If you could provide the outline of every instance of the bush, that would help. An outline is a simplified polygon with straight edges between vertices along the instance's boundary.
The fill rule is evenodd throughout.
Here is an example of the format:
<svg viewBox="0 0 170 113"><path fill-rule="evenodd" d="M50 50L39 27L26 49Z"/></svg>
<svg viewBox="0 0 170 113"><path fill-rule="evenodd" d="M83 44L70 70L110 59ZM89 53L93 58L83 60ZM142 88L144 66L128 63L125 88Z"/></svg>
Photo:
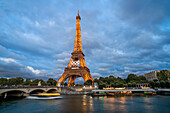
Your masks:
<svg viewBox="0 0 170 113"><path fill-rule="evenodd" d="M167 87L166 86L166 85L165 81L161 80L160 83L161 88Z"/></svg>
<svg viewBox="0 0 170 113"><path fill-rule="evenodd" d="M155 88L155 82L151 81L150 80L150 84L151 88Z"/></svg>
<svg viewBox="0 0 170 113"><path fill-rule="evenodd" d="M106 85L107 84L103 83L99 85L99 89L102 89L106 87Z"/></svg>
<svg viewBox="0 0 170 113"><path fill-rule="evenodd" d="M155 87L159 87L158 88L160 87L160 83L158 81L156 82L155 83Z"/></svg>
<svg viewBox="0 0 170 113"><path fill-rule="evenodd" d="M166 88L170 88L170 82L168 81L166 81Z"/></svg>
<svg viewBox="0 0 170 113"><path fill-rule="evenodd" d="M92 80L88 80L83 84L86 85L92 85Z"/></svg>

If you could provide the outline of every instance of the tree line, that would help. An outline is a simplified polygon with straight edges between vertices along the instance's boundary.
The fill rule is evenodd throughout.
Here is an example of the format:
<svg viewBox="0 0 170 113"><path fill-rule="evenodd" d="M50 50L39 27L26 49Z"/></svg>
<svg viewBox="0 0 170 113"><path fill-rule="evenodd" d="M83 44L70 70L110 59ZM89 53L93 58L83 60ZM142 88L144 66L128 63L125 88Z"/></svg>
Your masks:
<svg viewBox="0 0 170 113"><path fill-rule="evenodd" d="M127 78L125 79L120 78L122 77L115 77L112 75L108 76L110 77L105 77L95 78L94 81L95 82L98 84L99 89L103 89L103 88L107 86L105 85L110 85L112 87L136 87L136 84L139 83L148 83L148 82L144 76L137 76L134 74L129 74ZM89 79L86 83L85 81L85 85L87 85L91 83L91 82Z"/></svg>
<svg viewBox="0 0 170 113"><path fill-rule="evenodd" d="M166 70L161 70L161 71L157 73L158 81L147 81L145 77L143 76L138 76L134 74L129 74L126 79L122 79L121 77L115 77L112 75L111 75L107 77L102 77L94 79L94 83L95 81L98 85L100 89L101 89L107 85L110 85L112 87L136 87L136 84L139 83L149 83L152 88L170 88L170 71ZM28 78L25 80L21 77L18 77L14 78L8 78L10 79L4 78L0 78L0 86L4 86L6 85L10 86L15 85L38 85L39 81L41 81L41 85L50 85L55 86L57 82L55 79L51 78L50 77L47 81L41 80L43 79L38 79L32 80ZM93 81L89 80L85 82L84 85L92 85L92 82ZM84 84L75 84L76 86L80 86ZM67 84L65 81L64 85L66 86Z"/></svg>
<svg viewBox="0 0 170 113"><path fill-rule="evenodd" d="M158 79L157 81L147 81L145 77L143 76L138 76L134 74L129 74L126 79L122 79L121 77L115 77L112 75L111 75L108 77L102 77L94 79L94 83L95 81L98 85L100 90L101 89L102 89L108 85L110 85L112 87L136 87L136 84L141 83L149 83L151 88L170 88L170 71L166 70L161 70L161 71L157 73ZM89 80L83 84L86 85L92 84L92 82L93 81Z"/></svg>
<svg viewBox="0 0 170 113"><path fill-rule="evenodd" d="M11 86L15 85L13 86L22 85L38 85L39 81L41 81L41 85L51 85L55 86L57 82L57 81L52 78L50 78L46 81L42 80L43 79L38 79L32 80L28 78L25 80L21 77L17 77L15 78L8 78L10 79L4 78L0 78L0 85L2 86L9 85L7 86Z"/></svg>

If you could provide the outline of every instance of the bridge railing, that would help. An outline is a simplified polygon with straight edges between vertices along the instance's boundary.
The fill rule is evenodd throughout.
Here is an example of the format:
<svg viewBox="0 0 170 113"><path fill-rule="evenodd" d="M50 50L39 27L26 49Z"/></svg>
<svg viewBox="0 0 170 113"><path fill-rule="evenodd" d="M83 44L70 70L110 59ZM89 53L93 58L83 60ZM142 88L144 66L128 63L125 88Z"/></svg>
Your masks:
<svg viewBox="0 0 170 113"><path fill-rule="evenodd" d="M0 89L6 89L19 88L52 88L52 87L56 88L58 86L0 86Z"/></svg>

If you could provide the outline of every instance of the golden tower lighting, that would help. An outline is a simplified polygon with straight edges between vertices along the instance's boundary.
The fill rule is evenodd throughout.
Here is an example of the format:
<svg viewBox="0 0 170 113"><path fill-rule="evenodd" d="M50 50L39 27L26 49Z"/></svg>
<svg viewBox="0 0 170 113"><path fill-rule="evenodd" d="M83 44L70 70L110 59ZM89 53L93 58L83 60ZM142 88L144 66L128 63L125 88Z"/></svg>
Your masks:
<svg viewBox="0 0 170 113"><path fill-rule="evenodd" d="M93 79L90 73L90 71L87 66L84 57L85 56L83 52L81 37L81 31L80 22L81 18L79 14L79 10L78 12L78 15L76 17L77 22L76 25L76 31L74 47L73 52L70 54L72 55L69 63L67 67L66 66L63 74L58 81L56 85L57 86L61 86L59 85L64 84L64 82L68 79L69 79L68 84L68 86L72 86L74 82L78 77L82 77L86 83L87 80L92 80L93 82Z"/></svg>

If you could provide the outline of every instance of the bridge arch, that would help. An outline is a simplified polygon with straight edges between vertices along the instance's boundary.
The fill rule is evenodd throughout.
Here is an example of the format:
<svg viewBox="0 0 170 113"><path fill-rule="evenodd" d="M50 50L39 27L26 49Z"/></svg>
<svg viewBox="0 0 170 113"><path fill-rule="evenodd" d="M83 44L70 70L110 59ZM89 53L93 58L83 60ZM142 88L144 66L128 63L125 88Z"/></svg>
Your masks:
<svg viewBox="0 0 170 113"><path fill-rule="evenodd" d="M58 92L58 89L54 88L50 89L48 89L47 92L50 93L54 92Z"/></svg>
<svg viewBox="0 0 170 113"><path fill-rule="evenodd" d="M42 89L32 89L34 90L30 90L29 93L30 94L34 94L46 92L46 90Z"/></svg>
<svg viewBox="0 0 170 113"><path fill-rule="evenodd" d="M22 90L18 90L16 89L14 90L5 90L5 91L1 93L2 98L7 99L5 98L17 97L21 97L25 96L26 92Z"/></svg>
<svg viewBox="0 0 170 113"><path fill-rule="evenodd" d="M5 90L1 90L0 94L13 92L21 92L28 93L27 90L23 89L3 89Z"/></svg>

